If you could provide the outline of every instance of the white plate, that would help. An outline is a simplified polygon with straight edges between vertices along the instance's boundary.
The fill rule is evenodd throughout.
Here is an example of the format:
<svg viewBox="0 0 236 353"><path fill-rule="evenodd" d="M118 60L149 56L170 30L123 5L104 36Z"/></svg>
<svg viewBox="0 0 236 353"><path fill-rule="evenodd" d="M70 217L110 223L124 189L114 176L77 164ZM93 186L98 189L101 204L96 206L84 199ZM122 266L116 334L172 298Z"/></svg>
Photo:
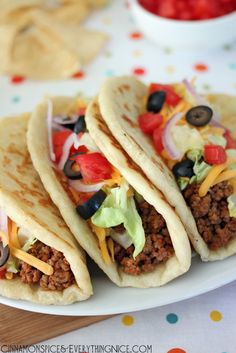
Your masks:
<svg viewBox="0 0 236 353"><path fill-rule="evenodd" d="M67 306L44 306L23 301L12 300L0 297L0 303L8 305L17 308L30 311L48 314L76 316L91 315L96 315L115 314L152 308L180 301L209 291L224 285L236 279L236 255L225 260L212 263L202 263L198 257L194 257L190 271L181 277L162 287L149 289L119 288L111 282L100 272L96 269L93 277L94 293L93 297L83 302L74 304Z"/></svg>

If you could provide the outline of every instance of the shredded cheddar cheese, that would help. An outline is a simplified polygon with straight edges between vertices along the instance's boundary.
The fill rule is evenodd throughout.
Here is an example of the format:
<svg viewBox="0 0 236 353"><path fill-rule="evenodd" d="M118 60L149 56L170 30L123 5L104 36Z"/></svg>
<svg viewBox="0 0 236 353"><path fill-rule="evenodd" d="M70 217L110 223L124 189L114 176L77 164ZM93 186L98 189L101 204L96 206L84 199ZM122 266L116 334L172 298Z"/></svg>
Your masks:
<svg viewBox="0 0 236 353"><path fill-rule="evenodd" d="M34 267L40 271L47 275L52 275L54 271L52 266L46 263L30 254L14 247L15 246L10 246L11 250L11 254L17 258Z"/></svg>
<svg viewBox="0 0 236 353"><path fill-rule="evenodd" d="M9 280L13 279L13 273L11 272L6 272L5 274L5 278Z"/></svg>
<svg viewBox="0 0 236 353"><path fill-rule="evenodd" d="M115 170L112 174L112 175L111 179L109 179L105 180L105 185L109 187L111 187L116 186L114 185L120 186L122 182L124 179L118 170Z"/></svg>
<svg viewBox="0 0 236 353"><path fill-rule="evenodd" d="M199 189L199 196L202 197L206 196L206 195L209 190L214 184L216 180L220 174L227 166L230 161L227 162L223 164L217 165L211 169L211 170L204 181L202 183Z"/></svg>
<svg viewBox="0 0 236 353"><path fill-rule="evenodd" d="M101 252L102 256L103 259L106 264L111 264L111 259L108 250L106 240L106 229L99 227L98 227L95 225L90 221L89 220L90 227L91 225L92 230L95 234L97 236Z"/></svg>
<svg viewBox="0 0 236 353"><path fill-rule="evenodd" d="M213 186L221 182L232 179L232 178L236 177L236 170L229 170L222 172L217 178L214 183Z"/></svg>
<svg viewBox="0 0 236 353"><path fill-rule="evenodd" d="M2 231L0 231L0 237L2 240L5 246L9 244L9 239L6 233Z"/></svg>
<svg viewBox="0 0 236 353"><path fill-rule="evenodd" d="M232 178L234 179L230 179L229 182L233 187L234 191L235 194L236 192L236 178Z"/></svg>
<svg viewBox="0 0 236 353"><path fill-rule="evenodd" d="M9 221L10 226L9 235L9 241L11 245L17 248L21 248L21 247L18 237L18 229L16 223L10 220Z"/></svg>
<svg viewBox="0 0 236 353"><path fill-rule="evenodd" d="M113 239L109 237L107 243L110 255L111 255L112 262L116 261L115 260L114 255L114 244Z"/></svg>

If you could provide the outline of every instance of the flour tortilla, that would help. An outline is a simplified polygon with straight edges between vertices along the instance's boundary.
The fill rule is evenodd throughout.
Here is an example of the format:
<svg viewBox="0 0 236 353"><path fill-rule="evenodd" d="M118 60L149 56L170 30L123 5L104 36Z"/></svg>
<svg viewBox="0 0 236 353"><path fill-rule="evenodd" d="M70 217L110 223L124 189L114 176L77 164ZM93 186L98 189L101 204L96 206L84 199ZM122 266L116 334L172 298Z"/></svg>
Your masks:
<svg viewBox="0 0 236 353"><path fill-rule="evenodd" d="M175 210L177 215L181 218L193 246L197 253L199 253L203 261L211 261L223 259L235 253L236 253L236 239L230 241L228 245L216 251L211 251L198 232L196 224L191 212L186 203L175 181L174 177L168 168L157 154L149 138L144 135L139 128L137 121L139 115L143 108L144 99L148 93L148 87L133 77L126 77L111 78L105 81L100 90L98 98L100 111L105 122L116 139L128 154L142 169L148 178L165 196L169 203ZM211 95L210 99L218 110L223 111L224 121L231 122L236 115L235 98L226 96L216 95Z"/></svg>
<svg viewBox="0 0 236 353"><path fill-rule="evenodd" d="M175 255L164 264L158 265L155 271L137 276L132 276L124 273L120 267L119 268L115 262L110 265L106 265L103 260L99 249L97 240L84 220L79 217L72 202L58 180L52 167L49 156L47 130L46 118L47 114L47 103L45 101L36 107L31 116L28 131L28 147L35 168L38 172L45 187L49 193L52 199L59 209L65 221L80 244L90 256L108 276L111 280L119 286L146 287L154 287L162 285L182 274L186 272L189 268L191 260L191 252L189 242L184 228L181 222L173 210L168 204L161 193L156 190L143 174L140 168L134 163L130 159L115 140L107 129L104 123L100 121L100 116L96 102L91 103L87 110L86 121L92 137L107 158L121 173L124 177L144 198L149 203L154 206L159 213L163 215L167 224L175 251ZM54 115L72 112L76 112L75 99L63 97L52 98ZM103 130L100 130L101 123Z"/></svg>
<svg viewBox="0 0 236 353"><path fill-rule="evenodd" d="M20 278L11 280L0 280L0 295L15 299L22 299L44 304L58 304L63 305L87 299L92 293L92 288L89 275L86 264L84 251L80 248L63 220L58 210L53 203L43 187L38 175L34 169L27 149L26 140L26 134L29 115L26 114L22 116L2 119L0 121L0 208L15 222L21 227L26 229L39 240L45 244L63 253L69 263L76 279L76 283L62 291L44 291L37 285L32 286L21 282Z"/></svg>

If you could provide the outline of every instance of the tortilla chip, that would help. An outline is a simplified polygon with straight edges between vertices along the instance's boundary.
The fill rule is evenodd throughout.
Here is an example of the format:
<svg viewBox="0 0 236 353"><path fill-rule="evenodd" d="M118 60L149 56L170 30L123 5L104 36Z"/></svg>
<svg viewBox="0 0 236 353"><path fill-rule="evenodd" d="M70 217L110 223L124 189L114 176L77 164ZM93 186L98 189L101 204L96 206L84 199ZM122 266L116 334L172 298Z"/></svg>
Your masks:
<svg viewBox="0 0 236 353"><path fill-rule="evenodd" d="M44 16L41 16L40 12L34 12L34 20L37 26L41 27L53 34L63 42L63 46L76 55L79 59L82 64L86 64L92 60L98 53L104 44L108 37L104 34L96 31L91 31L83 28L76 25L69 25L65 26L57 21L55 21L53 27L51 26L52 20L51 16L45 13Z"/></svg>
<svg viewBox="0 0 236 353"><path fill-rule="evenodd" d="M236 100L235 96L233 96L222 94L213 94L215 95L210 95L207 97L209 101L213 106L219 113L221 117L221 122L228 128L232 131L232 135L236 137Z"/></svg>
<svg viewBox="0 0 236 353"><path fill-rule="evenodd" d="M35 79L54 79L65 78L71 75L80 69L80 64L76 55L66 49L58 37L43 28L38 27L36 28L31 28L21 33L16 37L12 51L11 59L7 65L5 71L12 74L18 74Z"/></svg>

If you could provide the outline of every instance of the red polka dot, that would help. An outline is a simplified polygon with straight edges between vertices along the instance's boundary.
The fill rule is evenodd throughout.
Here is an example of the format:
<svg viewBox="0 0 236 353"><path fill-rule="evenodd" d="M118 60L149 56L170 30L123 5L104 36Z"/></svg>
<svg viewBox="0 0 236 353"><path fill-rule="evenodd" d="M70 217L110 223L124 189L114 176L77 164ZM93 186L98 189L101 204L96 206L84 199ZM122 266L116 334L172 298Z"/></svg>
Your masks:
<svg viewBox="0 0 236 353"><path fill-rule="evenodd" d="M76 79L80 79L84 78L85 74L84 71L78 71L78 72L72 75L72 78Z"/></svg>
<svg viewBox="0 0 236 353"><path fill-rule="evenodd" d="M132 72L133 72L134 75L141 76L146 74L146 70L145 69L141 67L136 67L138 68L134 68Z"/></svg>
<svg viewBox="0 0 236 353"><path fill-rule="evenodd" d="M130 38L134 40L138 40L142 38L143 36L144 35L140 32L136 31L135 32L131 32L129 35Z"/></svg>
<svg viewBox="0 0 236 353"><path fill-rule="evenodd" d="M199 72L205 72L209 70L208 66L206 64L202 63L198 63L194 65L194 70L198 71Z"/></svg>
<svg viewBox="0 0 236 353"><path fill-rule="evenodd" d="M19 84L23 82L24 80L25 82L25 78L21 76L15 75L16 76L12 76L10 80L11 83L14 84Z"/></svg>
<svg viewBox="0 0 236 353"><path fill-rule="evenodd" d="M186 351L180 348L173 348L166 353L186 353Z"/></svg>

